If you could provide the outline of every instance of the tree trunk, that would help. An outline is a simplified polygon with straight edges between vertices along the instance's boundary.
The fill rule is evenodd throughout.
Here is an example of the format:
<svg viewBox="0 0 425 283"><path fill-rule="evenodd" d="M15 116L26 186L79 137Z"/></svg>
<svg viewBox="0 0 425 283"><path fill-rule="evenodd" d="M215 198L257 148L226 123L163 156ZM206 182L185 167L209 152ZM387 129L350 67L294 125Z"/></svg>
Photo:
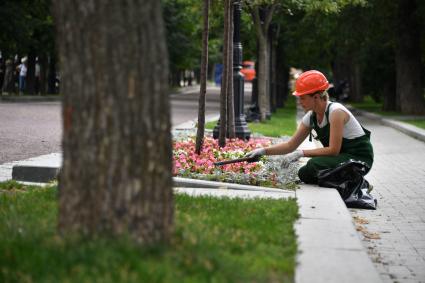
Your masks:
<svg viewBox="0 0 425 283"><path fill-rule="evenodd" d="M85 235L129 235L138 243L150 244L165 241L169 238L173 227L172 161L168 88L168 67L164 28L160 2L155 0L129 1L124 5L118 1L94 2L63 0L54 2L54 12L57 23L63 97L63 164L59 182L59 229L64 234L81 233Z"/></svg>
<svg viewBox="0 0 425 283"><path fill-rule="evenodd" d="M229 54L228 45L229 15L229 8L228 10L230 0L224 0L224 22L223 57L223 68L222 81L220 95L220 118L219 141L219 146L224 147L226 143L227 125L227 101L228 79L228 58Z"/></svg>
<svg viewBox="0 0 425 283"><path fill-rule="evenodd" d="M361 79L360 74L361 76L360 68L359 64L353 56L351 56L350 59L350 84L349 82L350 88L350 101L357 102L362 102L363 100L363 96L361 88Z"/></svg>
<svg viewBox="0 0 425 283"><path fill-rule="evenodd" d="M397 41L395 53L396 53L396 68L397 84L396 91L400 104L401 112L405 114L416 114L418 115L425 114L425 103L423 95L421 71L421 57L420 34L420 27L416 17L417 9L417 4L415 0L399 0L398 15L398 21L397 25L398 29Z"/></svg>
<svg viewBox="0 0 425 283"><path fill-rule="evenodd" d="M395 111L397 110L396 101L396 91L395 93L396 86L395 77L390 79L383 82L383 101L382 110L387 111Z"/></svg>
<svg viewBox="0 0 425 283"><path fill-rule="evenodd" d="M205 124L205 114L206 92L206 88L208 68L208 44L209 22L209 10L210 0L204 0L203 13L203 24L202 47L201 67L200 82L200 92L198 106L198 120L196 142L196 153L199 155L201 152L204 138Z"/></svg>
<svg viewBox="0 0 425 283"><path fill-rule="evenodd" d="M257 75L258 79L257 84L258 82L258 100L260 112L261 122L266 120L268 104L267 93L267 64L266 65L267 57L267 41L265 36L262 34L259 38L259 55L258 62L259 66L258 70L259 72Z"/></svg>
<svg viewBox="0 0 425 283"><path fill-rule="evenodd" d="M39 86L40 86L39 90L40 94L44 94L46 93L47 77L47 68L48 64L47 57L44 53L43 55L41 55L39 59L40 65L40 71Z"/></svg>
<svg viewBox="0 0 425 283"><path fill-rule="evenodd" d="M267 5L263 6L256 4L247 4L252 15L257 37L259 50L258 53L258 71L257 75L258 81L258 100L260 112L260 120L265 121L268 113L270 116L270 107L268 93L268 83L269 79L268 75L268 52L267 39L269 27L271 22L274 11L277 7L277 3Z"/></svg>
<svg viewBox="0 0 425 283"><path fill-rule="evenodd" d="M56 59L55 54L51 54L49 57L48 69L47 82L47 93L49 94L53 94L57 93L56 86Z"/></svg>
<svg viewBox="0 0 425 283"><path fill-rule="evenodd" d="M14 80L15 67L12 59L6 59L5 66L5 72L3 84L2 88L2 92L4 92L11 93L15 91Z"/></svg>
<svg viewBox="0 0 425 283"><path fill-rule="evenodd" d="M236 138L235 127L235 116L234 83L234 61L233 57L234 52L233 43L233 33L234 29L233 20L234 6L233 4L234 0L230 0L228 8L229 9L228 18L229 25L228 32L228 69L227 92L227 104L228 102L227 111L227 129L229 138Z"/></svg>
<svg viewBox="0 0 425 283"><path fill-rule="evenodd" d="M32 95L36 94L35 93L35 71L36 55L34 51L33 50L29 52L28 57L28 66L26 78L26 93Z"/></svg>
<svg viewBox="0 0 425 283"><path fill-rule="evenodd" d="M277 104L277 86L276 88L277 80L277 68L276 70L277 62L277 43L275 42L277 29L273 26L274 27L269 29L269 39L270 51L269 58L270 58L269 62L270 68L269 66L270 90L270 105L271 111L272 113L276 112Z"/></svg>

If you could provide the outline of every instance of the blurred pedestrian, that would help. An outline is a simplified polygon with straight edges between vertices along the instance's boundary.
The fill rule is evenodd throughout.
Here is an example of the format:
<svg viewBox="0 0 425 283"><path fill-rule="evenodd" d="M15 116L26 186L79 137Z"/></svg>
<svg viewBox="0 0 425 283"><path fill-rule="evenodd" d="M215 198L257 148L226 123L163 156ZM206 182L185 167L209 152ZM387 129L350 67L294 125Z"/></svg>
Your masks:
<svg viewBox="0 0 425 283"><path fill-rule="evenodd" d="M19 93L22 94L26 89L26 84L27 66L27 57L25 57L21 59L21 64L17 67L19 72Z"/></svg>
<svg viewBox="0 0 425 283"><path fill-rule="evenodd" d="M40 92L40 64L37 56L35 66L35 80L34 84L35 94L39 94Z"/></svg>

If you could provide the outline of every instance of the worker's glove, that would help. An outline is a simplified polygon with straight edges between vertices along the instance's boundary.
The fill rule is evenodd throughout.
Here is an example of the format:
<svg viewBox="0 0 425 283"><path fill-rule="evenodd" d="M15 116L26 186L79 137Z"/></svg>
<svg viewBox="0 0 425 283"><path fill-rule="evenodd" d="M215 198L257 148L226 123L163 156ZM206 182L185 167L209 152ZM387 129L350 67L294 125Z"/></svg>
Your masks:
<svg viewBox="0 0 425 283"><path fill-rule="evenodd" d="M290 164L291 163L296 161L300 158L304 156L304 154L302 150L296 150L291 153L284 155L283 158L281 166L284 168L288 168Z"/></svg>
<svg viewBox="0 0 425 283"><path fill-rule="evenodd" d="M265 155L266 151L265 152L265 148L258 148L254 150L249 152L245 155L245 157L252 158L257 158L257 159L264 155Z"/></svg>

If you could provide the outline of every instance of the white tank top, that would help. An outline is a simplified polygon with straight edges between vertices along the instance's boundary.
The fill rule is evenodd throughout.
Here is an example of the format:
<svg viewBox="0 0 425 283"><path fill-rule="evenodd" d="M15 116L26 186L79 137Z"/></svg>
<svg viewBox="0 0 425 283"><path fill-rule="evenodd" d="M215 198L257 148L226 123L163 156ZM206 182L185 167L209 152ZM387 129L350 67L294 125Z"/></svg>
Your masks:
<svg viewBox="0 0 425 283"><path fill-rule="evenodd" d="M335 110L340 109L349 115L348 121L344 124L343 133L343 138L352 139L365 135L363 129L360 124L350 111L344 106L341 103L333 102L329 108L329 104L332 102L328 101L327 104L326 109L330 108L329 109L329 120ZM312 111L308 111L302 119L302 122L305 126L310 127L310 118L312 114ZM329 122L326 117L326 114L321 122L318 126L321 128L325 127Z"/></svg>

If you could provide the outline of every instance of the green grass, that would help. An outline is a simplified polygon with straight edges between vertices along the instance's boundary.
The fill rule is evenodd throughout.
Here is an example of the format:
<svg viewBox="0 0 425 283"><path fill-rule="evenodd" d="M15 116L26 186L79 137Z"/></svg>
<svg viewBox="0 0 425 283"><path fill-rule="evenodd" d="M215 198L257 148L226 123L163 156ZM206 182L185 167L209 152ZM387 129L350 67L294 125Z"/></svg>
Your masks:
<svg viewBox="0 0 425 283"><path fill-rule="evenodd" d="M413 125L420 128L425 129L425 119L417 119L413 120L404 120L402 121Z"/></svg>
<svg viewBox="0 0 425 283"><path fill-rule="evenodd" d="M382 111L382 103L380 102L375 102L372 98L371 96L365 96L363 102L355 103L350 103L353 107L370 112L385 116L400 116L401 114L400 112L392 111Z"/></svg>
<svg viewBox="0 0 425 283"><path fill-rule="evenodd" d="M249 130L254 133L259 133L270 137L291 136L295 132L296 128L296 102L295 98L291 96L288 99L286 104L284 108L280 108L274 113L272 113L271 119L264 122L256 123L248 123ZM212 122L206 123L206 129L213 129L217 123L217 120Z"/></svg>
<svg viewBox="0 0 425 283"><path fill-rule="evenodd" d="M394 116L407 116L399 112L393 111L382 111L382 103L375 102L370 96L366 96L363 102L359 103L350 103L353 107L370 112L372 112L380 115L389 117ZM425 129L425 119L399 119L400 121L411 124L418 127ZM393 119L397 119L396 117Z"/></svg>
<svg viewBox="0 0 425 283"><path fill-rule="evenodd" d="M276 282L293 282L294 276L296 245L293 224L298 214L295 200L242 200L220 199L206 197L194 198L183 195L177 195L175 200L176 222L175 232L169 245L147 248L139 247L122 237L113 239L105 237L92 240L65 239L59 236L56 230L58 208L56 187L38 188L28 187L9 182L0 186L0 282Z"/></svg>

